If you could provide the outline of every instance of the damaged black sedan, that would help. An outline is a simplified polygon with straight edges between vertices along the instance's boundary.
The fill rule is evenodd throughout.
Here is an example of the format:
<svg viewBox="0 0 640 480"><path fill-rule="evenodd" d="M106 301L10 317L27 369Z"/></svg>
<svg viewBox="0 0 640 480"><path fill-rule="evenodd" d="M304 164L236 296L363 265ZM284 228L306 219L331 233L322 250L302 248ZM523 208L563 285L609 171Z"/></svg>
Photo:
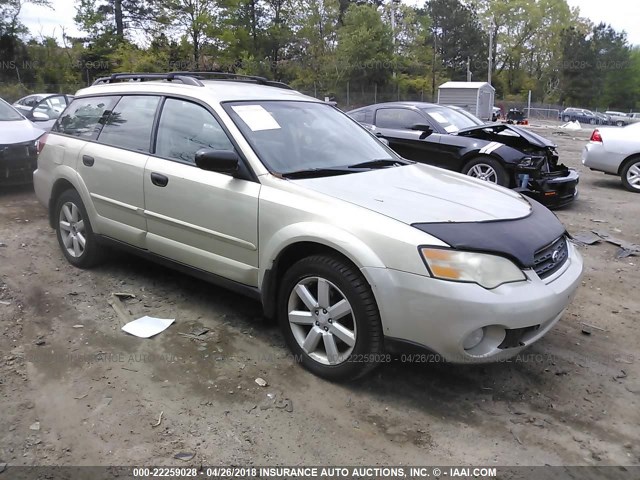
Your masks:
<svg viewBox="0 0 640 480"><path fill-rule="evenodd" d="M506 187L512 188L552 208L557 208L571 203L577 195L578 172L560 164L555 144L531 131L518 126L499 123L486 124L466 111L453 107L420 102L391 102L364 107L348 112L350 116L371 130L376 136L386 139L391 147L404 158L452 170Z"/></svg>

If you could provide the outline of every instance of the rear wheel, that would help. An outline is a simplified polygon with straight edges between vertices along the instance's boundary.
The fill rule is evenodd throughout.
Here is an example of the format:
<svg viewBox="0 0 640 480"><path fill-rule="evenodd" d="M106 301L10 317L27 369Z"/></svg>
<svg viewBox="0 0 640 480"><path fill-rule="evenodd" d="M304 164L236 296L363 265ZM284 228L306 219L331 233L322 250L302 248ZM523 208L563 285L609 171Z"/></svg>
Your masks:
<svg viewBox="0 0 640 480"><path fill-rule="evenodd" d="M476 157L467 163L464 167L462 171L463 174L499 185L507 187L509 184L509 179L506 171L502 165L495 159L487 157Z"/></svg>
<svg viewBox="0 0 640 480"><path fill-rule="evenodd" d="M622 121L617 121L616 124L616 126L620 127L624 126L624 122Z"/></svg>
<svg viewBox="0 0 640 480"><path fill-rule="evenodd" d="M300 260L285 273L279 293L278 316L288 346L301 360L303 366L315 374L330 380L346 380L359 377L369 372L380 363L383 350L382 330L379 313L371 288L357 268L341 258L327 255L317 255Z"/></svg>
<svg viewBox="0 0 640 480"><path fill-rule="evenodd" d="M626 162L623 167L621 171L621 179L624 187L628 190L635 193L640 193L640 157L633 157Z"/></svg>
<svg viewBox="0 0 640 480"><path fill-rule="evenodd" d="M79 194L74 190L66 190L57 198L55 213L57 238L61 249L68 262L79 268L89 268L99 263L102 259L103 251L97 241L90 224L86 210Z"/></svg>

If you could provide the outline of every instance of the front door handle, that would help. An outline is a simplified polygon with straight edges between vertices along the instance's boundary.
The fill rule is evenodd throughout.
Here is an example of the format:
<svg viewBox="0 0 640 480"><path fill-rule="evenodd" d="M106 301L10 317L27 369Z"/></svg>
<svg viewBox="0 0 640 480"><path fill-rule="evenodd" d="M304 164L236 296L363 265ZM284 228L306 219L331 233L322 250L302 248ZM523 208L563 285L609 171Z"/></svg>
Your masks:
<svg viewBox="0 0 640 480"><path fill-rule="evenodd" d="M95 161L94 157L92 157L87 155L83 155L82 159L85 166L91 167L93 166Z"/></svg>
<svg viewBox="0 0 640 480"><path fill-rule="evenodd" d="M151 180L154 185L161 187L165 187L168 183L169 180L167 176L158 173L152 172L151 175Z"/></svg>

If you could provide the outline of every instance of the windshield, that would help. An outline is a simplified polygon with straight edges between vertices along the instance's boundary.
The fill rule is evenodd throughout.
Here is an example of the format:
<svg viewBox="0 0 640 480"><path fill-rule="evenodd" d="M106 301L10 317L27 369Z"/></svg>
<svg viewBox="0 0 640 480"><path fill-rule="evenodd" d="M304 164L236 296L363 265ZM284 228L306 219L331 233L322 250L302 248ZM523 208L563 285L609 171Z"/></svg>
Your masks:
<svg viewBox="0 0 640 480"><path fill-rule="evenodd" d="M24 119L16 110L0 98L0 121L19 121Z"/></svg>
<svg viewBox="0 0 640 480"><path fill-rule="evenodd" d="M431 107L423 110L433 121L437 123L448 133L454 133L462 129L480 125L467 116L453 109L445 107Z"/></svg>
<svg viewBox="0 0 640 480"><path fill-rule="evenodd" d="M227 103L223 105L226 110L264 164L273 172L282 174L304 170L319 169L328 169L385 160L398 161L398 157L356 122L328 104L298 101L255 101Z"/></svg>

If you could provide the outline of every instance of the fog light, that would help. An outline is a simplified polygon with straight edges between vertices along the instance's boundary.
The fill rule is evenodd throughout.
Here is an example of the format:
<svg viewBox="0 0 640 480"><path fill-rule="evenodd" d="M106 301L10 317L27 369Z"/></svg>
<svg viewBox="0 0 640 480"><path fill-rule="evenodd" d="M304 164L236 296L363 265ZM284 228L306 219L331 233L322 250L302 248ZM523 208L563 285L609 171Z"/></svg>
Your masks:
<svg viewBox="0 0 640 480"><path fill-rule="evenodd" d="M480 344L484 337L484 329L480 328L470 333L465 339L463 343L463 348L466 350L474 349L473 348Z"/></svg>

